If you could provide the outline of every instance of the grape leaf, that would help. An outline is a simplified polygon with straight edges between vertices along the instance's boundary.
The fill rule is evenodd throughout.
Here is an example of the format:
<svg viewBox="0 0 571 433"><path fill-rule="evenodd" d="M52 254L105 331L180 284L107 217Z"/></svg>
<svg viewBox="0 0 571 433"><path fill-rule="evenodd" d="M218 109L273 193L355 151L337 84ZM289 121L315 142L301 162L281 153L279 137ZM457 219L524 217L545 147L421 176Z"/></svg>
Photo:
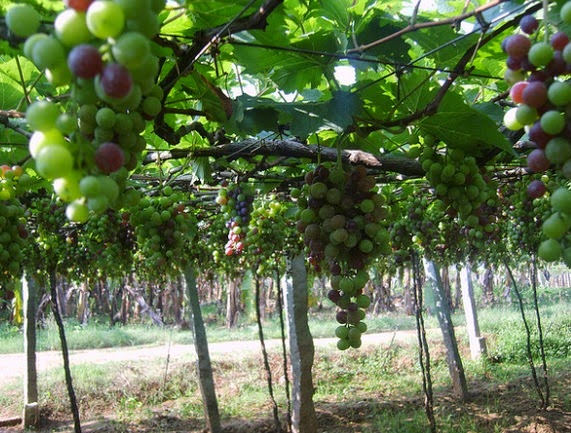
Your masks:
<svg viewBox="0 0 571 433"><path fill-rule="evenodd" d="M468 152L477 153L491 147L496 147L510 154L515 154L512 145L498 129L498 125L488 116L466 104L461 96L452 92L448 92L441 102L437 113L424 119L419 123L423 130L434 135L447 144L450 148L459 148Z"/></svg>

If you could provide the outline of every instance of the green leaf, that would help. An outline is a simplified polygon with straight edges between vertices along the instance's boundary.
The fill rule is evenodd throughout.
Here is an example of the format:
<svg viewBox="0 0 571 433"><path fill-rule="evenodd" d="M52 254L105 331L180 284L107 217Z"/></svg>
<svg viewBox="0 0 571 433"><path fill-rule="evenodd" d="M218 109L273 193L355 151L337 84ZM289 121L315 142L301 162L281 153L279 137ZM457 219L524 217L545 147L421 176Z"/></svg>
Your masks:
<svg viewBox="0 0 571 433"><path fill-rule="evenodd" d="M491 147L496 147L510 154L515 154L511 144L503 134L498 130L498 126L491 118L466 104L460 95L449 91L442 101L436 114L422 120L419 124L425 132L431 133L444 142L450 147L463 149L471 154L476 154Z"/></svg>

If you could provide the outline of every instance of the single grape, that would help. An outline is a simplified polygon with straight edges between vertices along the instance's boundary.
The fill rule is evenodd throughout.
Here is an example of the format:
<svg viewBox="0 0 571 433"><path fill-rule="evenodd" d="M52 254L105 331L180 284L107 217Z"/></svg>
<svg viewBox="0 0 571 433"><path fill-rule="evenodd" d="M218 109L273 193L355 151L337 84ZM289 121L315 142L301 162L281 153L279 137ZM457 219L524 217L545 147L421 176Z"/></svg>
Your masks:
<svg viewBox="0 0 571 433"><path fill-rule="evenodd" d="M83 44L75 47L71 50L68 56L68 66L73 74L80 78L87 79L93 78L101 72L103 68L103 63L101 55L98 49L91 45Z"/></svg>
<svg viewBox="0 0 571 433"><path fill-rule="evenodd" d="M557 110L550 110L542 114L540 119L540 123L542 128L546 134L556 135L562 132L565 127L566 123L565 115Z"/></svg>
<svg viewBox="0 0 571 433"><path fill-rule="evenodd" d="M541 197L546 193L547 189L547 188L544 182L540 180L534 180L528 185L527 190L527 192L530 198L534 199L537 198Z"/></svg>
<svg viewBox="0 0 571 433"><path fill-rule="evenodd" d="M47 69L53 69L66 62L66 57L64 48L60 42L55 38L51 36L45 38L41 38L35 42L32 52L32 57L31 59L40 70Z"/></svg>
<svg viewBox="0 0 571 433"><path fill-rule="evenodd" d="M64 0L65 5L70 8L72 8L78 11L85 11L87 10L89 6L94 0Z"/></svg>
<svg viewBox="0 0 571 433"><path fill-rule="evenodd" d="M563 22L567 24L571 24L571 3L567 2L561 7L560 12L560 17Z"/></svg>
<svg viewBox="0 0 571 433"><path fill-rule="evenodd" d="M545 150L545 156L551 163L556 164L562 164L571 158L571 143L566 139L562 137L553 137L547 144Z"/></svg>
<svg viewBox="0 0 571 433"><path fill-rule="evenodd" d="M127 20L126 27L127 30L141 33L148 38L151 39L158 34L160 28L159 23L157 16L153 11L149 10L141 10L137 17L132 19Z"/></svg>
<svg viewBox="0 0 571 433"><path fill-rule="evenodd" d="M505 50L508 55L509 56L515 59L521 59L527 56L530 50L531 46L531 41L527 36L519 34L515 34L508 37L505 43Z"/></svg>
<svg viewBox="0 0 571 433"><path fill-rule="evenodd" d="M41 131L45 132L56 127L56 122L60 113L58 105L50 101L44 100L40 100L31 104L26 111L26 119L31 129L35 131Z"/></svg>
<svg viewBox="0 0 571 433"><path fill-rule="evenodd" d="M151 7L151 0L112 0L116 3L121 7L125 15L126 19L136 19L139 14L143 11L148 11Z"/></svg>
<svg viewBox="0 0 571 433"><path fill-rule="evenodd" d="M125 161L124 158L124 154L121 148L116 144L112 142L107 142L102 144L101 144L95 153L94 159L97 166L103 174L109 174L118 170L122 167Z"/></svg>
<svg viewBox="0 0 571 433"><path fill-rule="evenodd" d="M536 18L532 15L525 15L520 21L520 27L523 32L527 34L532 34L538 29L539 25L539 24Z"/></svg>
<svg viewBox="0 0 571 433"><path fill-rule="evenodd" d="M115 63L111 63L105 66L100 76L100 84L102 89L106 95L112 98L120 99L126 97L131 91L133 87L133 81L130 72L123 66Z"/></svg>
<svg viewBox="0 0 571 433"><path fill-rule="evenodd" d="M28 4L18 4L12 6L7 10L5 18L8 29L17 36L24 38L33 35L39 30L40 24L40 15L33 7Z"/></svg>
<svg viewBox="0 0 571 433"><path fill-rule="evenodd" d="M552 35L550 39L550 43L554 50L562 51L569 42L569 38L567 34L562 31L558 31Z"/></svg>
<svg viewBox="0 0 571 433"><path fill-rule="evenodd" d="M47 144L41 148L35 158L36 168L39 174L45 178L51 180L60 177L66 177L72 172L74 160L72 155L66 147L56 144Z"/></svg>
<svg viewBox="0 0 571 433"><path fill-rule="evenodd" d="M89 42L93 37L87 26L85 12L80 12L73 9L66 9L58 14L54 23L55 34L63 45L69 48L81 44Z"/></svg>
<svg viewBox="0 0 571 433"><path fill-rule="evenodd" d="M108 129L113 129L117 118L115 111L110 108L106 107L101 107L97 112L95 118L97 125L103 128Z"/></svg>
<svg viewBox="0 0 571 433"><path fill-rule="evenodd" d="M550 44L546 42L537 42L529 49L528 56L529 60L534 66L538 67L542 67L548 65L553 58L554 54L554 50Z"/></svg>
<svg viewBox="0 0 571 433"><path fill-rule="evenodd" d="M87 26L93 35L100 39L114 38L120 35L125 25L125 18L123 10L119 5L111 1L99 0L95 0L88 8L86 14L86 20Z"/></svg>
<svg viewBox="0 0 571 433"><path fill-rule="evenodd" d="M527 158L527 164L529 169L534 172L538 173L546 171L550 167L551 163L549 159L547 158L543 149L535 149L531 151Z"/></svg>
<svg viewBox="0 0 571 433"><path fill-rule="evenodd" d="M112 46L112 52L115 59L118 63L129 69L134 69L139 67L145 63L147 58L150 54L150 46L149 39L142 34L137 32L126 32L121 35Z"/></svg>
<svg viewBox="0 0 571 433"><path fill-rule="evenodd" d="M570 103L571 103L571 86L569 83L562 81L553 81L549 87L548 92L548 98L550 102L556 106L560 106L563 107Z"/></svg>
<svg viewBox="0 0 571 433"><path fill-rule="evenodd" d="M68 219L73 222L81 223L86 222L89 216L89 210L85 204L82 200L75 200L67 205L65 213Z"/></svg>
<svg viewBox="0 0 571 433"><path fill-rule="evenodd" d="M548 98L547 87L544 82L540 81L534 81L529 83L522 91L522 102L527 105L536 108L541 108L547 102Z"/></svg>

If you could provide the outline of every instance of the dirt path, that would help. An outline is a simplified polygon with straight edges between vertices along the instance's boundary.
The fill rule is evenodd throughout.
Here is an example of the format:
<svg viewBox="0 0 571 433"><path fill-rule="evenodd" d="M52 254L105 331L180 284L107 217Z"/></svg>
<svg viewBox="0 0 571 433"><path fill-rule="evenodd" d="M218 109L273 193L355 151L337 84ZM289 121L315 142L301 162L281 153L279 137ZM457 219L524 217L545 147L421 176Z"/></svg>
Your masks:
<svg viewBox="0 0 571 433"><path fill-rule="evenodd" d="M172 361L193 361L195 357L194 345L165 345L156 346L146 346L128 347L74 351L70 352L70 365L91 364L103 364L113 362L143 361L163 358ZM210 355L213 360L222 359L228 355L237 356L246 356L260 353L260 341L238 341L234 342L209 343ZM0 387L4 381L23 378L26 366L24 354L0 355ZM398 331L373 334L364 334L362 338L363 347L391 342L392 340L403 341L414 339L417 331ZM57 351L37 352L37 367L39 372L57 368L61 368L63 364L61 352ZM336 345L337 338L314 339L316 348ZM265 342L269 351L280 350L281 340L269 340Z"/></svg>

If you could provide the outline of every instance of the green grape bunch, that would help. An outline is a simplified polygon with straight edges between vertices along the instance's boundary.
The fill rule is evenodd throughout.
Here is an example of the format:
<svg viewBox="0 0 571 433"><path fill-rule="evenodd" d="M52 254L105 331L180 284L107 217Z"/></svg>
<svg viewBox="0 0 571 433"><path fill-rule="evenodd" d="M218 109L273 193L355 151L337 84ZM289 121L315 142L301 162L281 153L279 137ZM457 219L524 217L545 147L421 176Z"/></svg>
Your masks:
<svg viewBox="0 0 571 433"><path fill-rule="evenodd" d="M195 217L184 202L184 194L180 191L173 191L167 190L169 194L145 197L141 199L137 207L132 210L129 216L129 222L134 230L137 248L134 260L134 265L141 274L146 276L149 281L157 281L173 275L178 275L190 258L191 243L197 231L197 222Z"/></svg>
<svg viewBox="0 0 571 433"><path fill-rule="evenodd" d="M50 34L40 32L39 14L30 5L15 5L8 10L6 20L9 30L17 37L26 38L22 48L24 54L46 77L53 87L69 87L70 98L44 99L33 102L26 110L26 120L33 133L29 142L29 148L37 173L54 184L54 189L59 198L68 203L66 215L70 221L85 222L91 214L101 214L106 208L116 206L121 199L122 187L111 174L136 168L146 145L143 135L147 122L162 111L163 90L155 83L160 68L158 58L153 53L153 38L159 31L158 15L165 6L165 0L67 0L64 8L57 16ZM112 195L102 192L112 190Z"/></svg>

